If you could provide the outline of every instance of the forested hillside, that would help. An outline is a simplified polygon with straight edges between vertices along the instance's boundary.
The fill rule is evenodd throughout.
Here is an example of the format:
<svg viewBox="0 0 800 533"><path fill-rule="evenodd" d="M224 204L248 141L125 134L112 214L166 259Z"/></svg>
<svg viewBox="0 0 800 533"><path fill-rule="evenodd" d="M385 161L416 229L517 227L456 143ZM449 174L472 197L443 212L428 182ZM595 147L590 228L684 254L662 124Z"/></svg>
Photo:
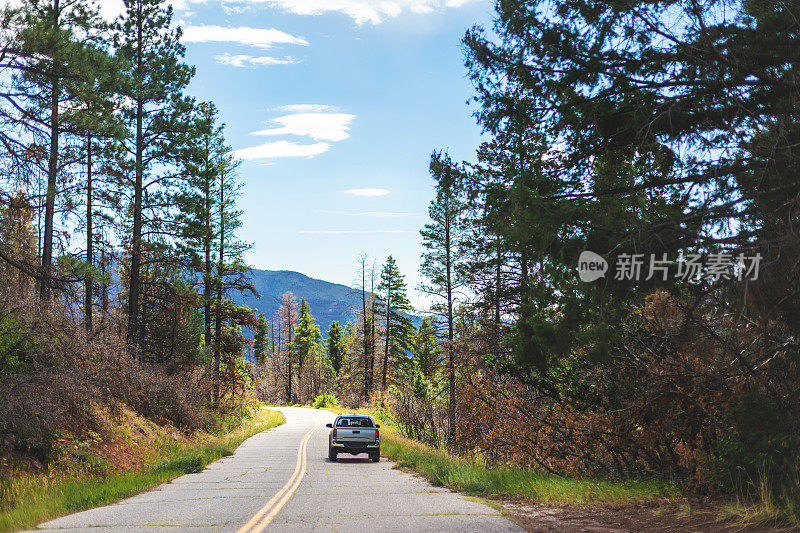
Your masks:
<svg viewBox="0 0 800 533"><path fill-rule="evenodd" d="M283 294L289 292L306 297L322 331L326 331L334 320L343 324L354 317L360 305L359 295L351 287L309 277L299 272L287 271L273 271L254 268L250 271L253 285L259 296L247 292L236 300L259 312L263 312L267 316L272 316L280 307Z"/></svg>

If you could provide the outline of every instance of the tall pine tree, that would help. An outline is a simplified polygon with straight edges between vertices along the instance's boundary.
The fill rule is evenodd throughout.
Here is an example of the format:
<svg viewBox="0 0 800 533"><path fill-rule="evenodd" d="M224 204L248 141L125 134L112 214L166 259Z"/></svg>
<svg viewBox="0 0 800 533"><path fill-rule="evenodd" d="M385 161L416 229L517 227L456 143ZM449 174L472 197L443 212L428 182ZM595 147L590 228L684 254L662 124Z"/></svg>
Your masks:
<svg viewBox="0 0 800 533"><path fill-rule="evenodd" d="M382 269L378 289L383 309L385 332L381 389L385 394L388 384L389 365L404 364L407 352L410 348L410 342L413 326L410 314L413 309L408 299L404 277L400 272L394 259L390 254Z"/></svg>
<svg viewBox="0 0 800 533"><path fill-rule="evenodd" d="M456 293L465 283L464 269L465 205L458 197L460 171L446 154L434 153L431 158L430 171L436 183L436 198L430 203L429 212L430 222L420 231L423 245L426 249L420 271L430 282L421 286L423 291L438 298L432 309L444 317L447 328L447 343L449 398L448 416L451 442L455 437L456 419L456 381L454 341L454 304Z"/></svg>
<svg viewBox="0 0 800 533"><path fill-rule="evenodd" d="M115 27L115 45L128 64L129 82L122 93L128 100L122 114L132 133L124 145L128 156L127 169L133 173L124 180L131 202L130 262L128 280L128 340L137 352L140 344L143 228L149 222L146 212L154 210L164 193L164 182L169 174L162 167L173 163L180 132L187 128L182 116L190 109L190 101L182 94L194 73L194 68L182 62L186 48L180 43L181 31L172 27L173 10L160 0L124 0L125 11Z"/></svg>

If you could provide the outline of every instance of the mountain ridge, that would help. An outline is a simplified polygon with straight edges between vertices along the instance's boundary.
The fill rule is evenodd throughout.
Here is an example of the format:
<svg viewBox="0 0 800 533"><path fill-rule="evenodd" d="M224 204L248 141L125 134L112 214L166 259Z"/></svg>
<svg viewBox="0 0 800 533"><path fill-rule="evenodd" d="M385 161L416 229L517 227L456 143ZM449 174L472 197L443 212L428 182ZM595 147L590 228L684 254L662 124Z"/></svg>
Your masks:
<svg viewBox="0 0 800 533"><path fill-rule="evenodd" d="M324 337L332 321L337 320L343 325L349 320L353 320L360 305L360 292L345 285L315 278L296 271L288 270L268 270L252 268L251 271L253 283L260 296L256 297L251 294L235 297L237 303L245 304L255 310L256 314L263 312L267 320L272 320L275 312L279 309L284 292L291 292L298 299L305 297L311 307L311 311L320 327L321 332Z"/></svg>

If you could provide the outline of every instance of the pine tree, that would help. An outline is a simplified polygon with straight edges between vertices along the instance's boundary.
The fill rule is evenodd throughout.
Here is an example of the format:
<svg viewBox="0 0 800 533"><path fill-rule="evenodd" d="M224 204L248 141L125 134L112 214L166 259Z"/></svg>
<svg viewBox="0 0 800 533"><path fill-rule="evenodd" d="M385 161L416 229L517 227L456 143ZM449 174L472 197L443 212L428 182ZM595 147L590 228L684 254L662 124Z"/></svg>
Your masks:
<svg viewBox="0 0 800 533"><path fill-rule="evenodd" d="M407 297L404 277L400 272L394 259L390 254L382 269L378 290L380 294L384 312L385 338L382 368L382 392L385 392L388 386L388 377L389 365L403 362L406 353L410 347L410 337L413 326L410 315L413 309Z"/></svg>
<svg viewBox="0 0 800 533"><path fill-rule="evenodd" d="M172 6L165 6L161 0L124 0L125 12L115 26L115 46L128 65L129 83L122 92L130 103L122 112L132 134L124 145L129 156L128 169L132 169L133 176L125 179L132 198L131 253L128 284L128 340L136 352L140 347L140 303L142 284L142 258L144 211L154 208L163 192L164 182L168 175L162 168L172 162L176 144L181 136L177 134L187 129L182 117L192 103L182 95L194 73L194 68L182 63L186 48L180 43L181 30L172 28ZM145 205L146 198L150 200L151 205Z"/></svg>
<svg viewBox="0 0 800 533"><path fill-rule="evenodd" d="M283 362L285 366L285 384L286 400L288 404L293 403L292 373L294 365L294 346L292 341L298 316L297 311L297 302L293 294L287 291L282 297L282 303L277 313L278 335L278 355L283 361L278 361L278 365Z"/></svg>
<svg viewBox="0 0 800 533"><path fill-rule="evenodd" d="M425 378L431 381L434 379L440 364L440 349L437 340L437 332L430 317L425 316L422 320L413 338L413 352L415 360Z"/></svg>
<svg viewBox="0 0 800 533"><path fill-rule="evenodd" d="M117 58L107 54L110 44L104 36L93 41L103 48L96 50L93 70L87 73L87 83L83 86L87 93L82 100L82 106L74 113L76 123L83 132L85 160L85 202L86 258L87 270L84 283L84 320L87 331L92 332L93 326L94 286L99 276L95 263L95 244L101 244L101 236L95 223L98 218L102 221L109 218L107 214L118 202L106 179L103 178L104 169L116 156L120 141L124 138L127 132L116 111L120 107L119 92L125 83L123 63Z"/></svg>
<svg viewBox="0 0 800 533"><path fill-rule="evenodd" d="M294 333L294 343L296 358L296 363L299 370L302 370L304 365L308 362L313 346L319 344L322 338L320 331L315 319L311 313L310 305L304 296L300 298L299 320Z"/></svg>
<svg viewBox="0 0 800 533"><path fill-rule="evenodd" d="M342 338L342 329L338 321L333 321L330 326L327 333L327 343L328 355L335 374L339 374L342 369L342 365L345 354L345 345Z"/></svg>
<svg viewBox="0 0 800 533"><path fill-rule="evenodd" d="M53 275L54 221L59 191L59 178L63 183L68 166L75 163L72 149L68 146L66 136L80 133L86 119L70 108L80 109L83 100L96 98L92 92L93 74L108 66L103 52L89 42L99 24L99 16L95 6L88 1L28 0L13 14L12 19L20 29L16 34L17 70L13 80L13 95L8 98L23 110L17 118L35 144L29 148L46 162L47 183L45 188L43 231L41 250L40 296L43 301L49 299Z"/></svg>
<svg viewBox="0 0 800 533"><path fill-rule="evenodd" d="M252 246L237 238L236 232L241 226L241 212L236 206L236 201L241 193L241 185L236 180L239 161L234 159L228 148L218 161L219 169L216 181L216 209L213 215L216 240L217 262L214 280L215 302L215 329L213 347L215 376L219 376L222 353L222 337L224 322L236 316L224 312L226 308L230 308L232 303L228 298L231 291L242 293L246 291L256 294L249 276L249 268L244 261L244 253ZM218 388L215 379L215 406Z"/></svg>
<svg viewBox="0 0 800 533"><path fill-rule="evenodd" d="M369 401L369 397L373 387L375 341L376 343L375 328L375 297L373 287L368 288L368 280L374 286L374 264L371 272L368 266L368 257L365 253L358 258L359 266L357 273L362 306L361 311L362 349L363 385L363 399L365 403Z"/></svg>
<svg viewBox="0 0 800 533"><path fill-rule="evenodd" d="M268 350L268 322L263 312L259 314L257 321L256 329L253 341L253 351L255 359L258 364L263 364Z"/></svg>
<svg viewBox="0 0 800 533"><path fill-rule="evenodd" d="M179 210L176 220L176 224L181 235L180 252L192 270L200 273L200 282L202 287L201 302L204 313L204 330L207 344L212 342L212 312L214 281L214 265L219 231L214 214L217 208L219 175L224 169L225 160L230 150L225 144L223 127L217 123L217 110L212 103L201 102L194 110L185 139L180 148L181 185L172 198Z"/></svg>
<svg viewBox="0 0 800 533"><path fill-rule="evenodd" d="M430 171L436 183L436 196L429 208L429 215L432 222L428 224L420 232L425 250L420 271L431 283L420 286L423 291L434 296L439 300L434 305L433 310L444 316L447 327L447 340L446 349L448 360L449 404L448 413L451 442L455 437L456 393L454 335L454 306L455 292L464 285L466 280L464 274L465 205L457 196L460 172L446 154L434 153L431 158Z"/></svg>

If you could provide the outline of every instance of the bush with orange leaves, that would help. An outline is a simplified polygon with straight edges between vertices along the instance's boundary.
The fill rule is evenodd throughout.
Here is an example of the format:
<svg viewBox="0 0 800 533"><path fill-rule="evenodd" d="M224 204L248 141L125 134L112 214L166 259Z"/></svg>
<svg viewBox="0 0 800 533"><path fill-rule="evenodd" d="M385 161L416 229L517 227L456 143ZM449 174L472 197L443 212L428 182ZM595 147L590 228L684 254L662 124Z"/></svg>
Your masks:
<svg viewBox="0 0 800 533"><path fill-rule="evenodd" d="M797 347L789 345L782 349L764 341L765 330L753 323L741 323L741 316L715 314L704 310L715 308L707 295L701 302L659 291L647 297L645 304L626 321L622 348L604 363L590 362L579 351L559 363L545 376L513 376L487 364L482 354L491 353L491 343L482 329L461 340L462 361L459 412L459 441L464 451L481 454L493 462L508 462L571 475L632 476L667 476L684 480L696 491L714 491L732 483L748 483L763 477L778 485L797 471L799 371Z"/></svg>

